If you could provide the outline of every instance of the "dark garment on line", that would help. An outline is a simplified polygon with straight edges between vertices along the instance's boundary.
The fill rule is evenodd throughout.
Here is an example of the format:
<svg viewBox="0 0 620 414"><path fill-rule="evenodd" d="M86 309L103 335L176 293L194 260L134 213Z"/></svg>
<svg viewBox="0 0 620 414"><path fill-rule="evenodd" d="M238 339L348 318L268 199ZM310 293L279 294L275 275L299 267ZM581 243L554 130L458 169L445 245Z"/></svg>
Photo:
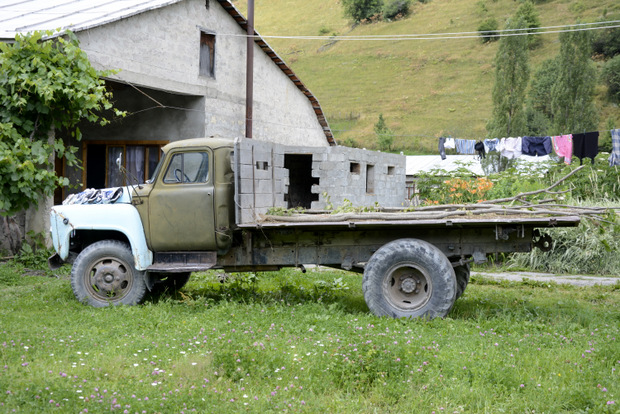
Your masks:
<svg viewBox="0 0 620 414"><path fill-rule="evenodd" d="M550 136L542 137L532 137L524 136L522 139L522 154L532 156L544 156L550 154L552 150L552 141Z"/></svg>
<svg viewBox="0 0 620 414"><path fill-rule="evenodd" d="M486 157L486 153L484 144L482 141L478 141L475 145L475 147L474 147L479 157L479 159L482 159Z"/></svg>
<svg viewBox="0 0 620 414"><path fill-rule="evenodd" d="M445 141L445 137L441 137L440 139L439 137L439 152L442 160L444 160L446 159L445 146L444 148Z"/></svg>
<svg viewBox="0 0 620 414"><path fill-rule="evenodd" d="M583 158L590 158L593 164L595 158L598 153L598 141L599 133L597 130L596 132L592 132L577 134L573 134L573 155L580 159L580 164L583 165Z"/></svg>

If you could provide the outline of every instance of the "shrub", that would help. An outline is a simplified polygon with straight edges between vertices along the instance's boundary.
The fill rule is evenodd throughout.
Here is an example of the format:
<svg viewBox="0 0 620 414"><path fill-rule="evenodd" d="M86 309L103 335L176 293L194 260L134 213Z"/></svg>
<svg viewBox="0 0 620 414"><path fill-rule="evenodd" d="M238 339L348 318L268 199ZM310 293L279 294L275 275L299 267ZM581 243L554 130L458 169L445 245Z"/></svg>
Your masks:
<svg viewBox="0 0 620 414"><path fill-rule="evenodd" d="M541 26L539 17L535 7L533 3L528 0L523 3L517 10L515 15L517 19L521 18L524 24L524 28L533 29L526 32L530 33L536 33L536 29ZM528 48L533 49L537 47L541 44L542 40L541 36L537 35L531 35L527 37L528 41Z"/></svg>
<svg viewBox="0 0 620 414"><path fill-rule="evenodd" d="M342 3L345 11L345 15L353 19L357 23L363 20L372 18L374 16L381 13L383 4L383 0L343 0Z"/></svg>
<svg viewBox="0 0 620 414"><path fill-rule="evenodd" d="M377 136L378 144L380 151L389 151L393 142L393 133L386 124L382 114L380 114L377 122L374 127L375 132Z"/></svg>
<svg viewBox="0 0 620 414"><path fill-rule="evenodd" d="M410 13L411 0L387 0L387 4L386 2L383 9L383 17L386 19L395 19L405 17Z"/></svg>
<svg viewBox="0 0 620 414"><path fill-rule="evenodd" d="M488 18L480 24L478 28L480 35L482 43L488 43L493 41L497 41L500 37L497 37L499 25L496 19L492 18Z"/></svg>
<svg viewBox="0 0 620 414"><path fill-rule="evenodd" d="M457 204L478 202L486 200L486 195L490 191L494 184L487 177L480 177L475 179L455 178L450 179L443 182L444 185L440 192L445 200L450 204Z"/></svg>
<svg viewBox="0 0 620 414"><path fill-rule="evenodd" d="M609 100L616 103L620 103L620 55L618 55L606 62L603 67L602 76L604 82L608 88L607 93Z"/></svg>
<svg viewBox="0 0 620 414"><path fill-rule="evenodd" d="M611 29L600 30L596 30L593 35L592 44L592 50L594 54L601 55L607 58L611 58L619 54L620 54L620 28L609 28ZM615 16L610 16L604 19L606 21L620 20L620 15L613 15Z"/></svg>

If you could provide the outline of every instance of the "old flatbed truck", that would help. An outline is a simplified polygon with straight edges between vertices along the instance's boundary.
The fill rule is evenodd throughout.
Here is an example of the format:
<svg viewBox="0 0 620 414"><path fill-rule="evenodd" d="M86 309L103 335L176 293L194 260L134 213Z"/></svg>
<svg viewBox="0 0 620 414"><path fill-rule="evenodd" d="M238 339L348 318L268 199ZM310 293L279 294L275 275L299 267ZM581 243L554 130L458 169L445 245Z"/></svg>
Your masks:
<svg viewBox="0 0 620 414"><path fill-rule="evenodd" d="M434 318L446 316L469 281L469 262L484 262L487 255L498 252L525 252L531 250L541 228L579 225L579 216L555 215L531 216L500 215L458 216L445 219L410 217L405 213L361 214L352 219L346 215L304 214L300 222L280 221L276 216L264 217L268 210L259 206L258 187L266 184L259 178L272 177L264 194L287 193L289 182L286 175L278 176L276 168L288 173L282 162L274 159L273 147L248 139L199 138L173 142L164 147L161 160L151 180L144 184L125 187L119 199L54 206L51 211L51 234L56 254L50 258L50 267L56 267L65 262L72 263L71 286L77 299L96 307L118 304L134 305L141 302L147 291L163 287L173 289L183 287L192 272L222 268L225 272L268 271L313 264L363 273L363 294L369 309L377 316ZM543 245L551 242L546 236Z"/></svg>

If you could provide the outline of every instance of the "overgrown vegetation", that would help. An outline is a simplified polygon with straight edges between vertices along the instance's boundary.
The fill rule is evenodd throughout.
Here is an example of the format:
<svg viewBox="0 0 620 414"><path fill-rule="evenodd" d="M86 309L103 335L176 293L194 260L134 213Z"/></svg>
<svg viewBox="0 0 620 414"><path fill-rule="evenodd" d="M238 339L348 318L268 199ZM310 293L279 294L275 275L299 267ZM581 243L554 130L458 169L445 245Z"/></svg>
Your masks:
<svg viewBox="0 0 620 414"><path fill-rule="evenodd" d="M36 32L17 36L14 43L0 43L0 183L0 215L11 215L37 202L43 194L49 195L57 186L68 185L67 178L57 176L54 167L54 157L64 158L67 165L75 165L78 161L75 155L76 148L67 147L59 132L71 134L78 141L81 137L77 124L83 120L91 122L108 122L100 116L100 110L112 108L111 95L105 88L103 77L111 73L98 71L92 67L85 52L80 49L78 39L71 33Z"/></svg>
<svg viewBox="0 0 620 414"><path fill-rule="evenodd" d="M175 295L153 299L140 306L93 309L75 301L67 277L54 278L26 276L18 265L0 264L0 353L1 357L0 406L2 412L69 412L73 413L128 412L339 412L592 412L608 414L617 412L619 388L617 346L620 299L618 286L580 288L531 282L511 283L474 278L447 318L428 321L396 320L372 316L364 303L359 275L335 271L296 271L232 275L227 278L217 272L194 274L187 285Z"/></svg>
<svg viewBox="0 0 620 414"><path fill-rule="evenodd" d="M377 135L377 139L379 150L384 151L390 151L394 140L393 133L386 123L383 117L383 114L379 114L378 122L374 125L375 134Z"/></svg>
<svg viewBox="0 0 620 414"><path fill-rule="evenodd" d="M608 207L612 208L607 216L600 219L583 218L580 226L576 228L554 229L548 231L556 242L549 253L536 249L530 253L509 255L506 264L510 268L514 269L560 273L595 274L607 274L620 275L620 241L617 236L620 229L620 218L616 212L620 209L620 168L608 166L607 161L608 154L599 154L593 165L588 163L585 168L560 185L556 190L562 192L551 199L547 193L541 193L530 197L528 201L550 204ZM504 172L491 174L486 178L474 178L465 168L450 175L444 171L437 170L421 175L416 183L421 201L426 204L457 204L463 202L475 203L480 201L513 197L518 194L539 190L554 184L577 167L555 162L533 164L524 164L516 160Z"/></svg>
<svg viewBox="0 0 620 414"><path fill-rule="evenodd" d="M350 18L356 23L365 22L363 21L391 20L405 17L409 15L411 6L412 0L342 0L345 15ZM419 0L421 3L426 1Z"/></svg>

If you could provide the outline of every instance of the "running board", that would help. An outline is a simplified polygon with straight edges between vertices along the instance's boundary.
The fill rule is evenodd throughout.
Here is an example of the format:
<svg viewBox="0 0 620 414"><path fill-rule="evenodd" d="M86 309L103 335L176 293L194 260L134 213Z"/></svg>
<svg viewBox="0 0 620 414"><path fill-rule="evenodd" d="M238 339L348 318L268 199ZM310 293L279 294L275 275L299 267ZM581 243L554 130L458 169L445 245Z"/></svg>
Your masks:
<svg viewBox="0 0 620 414"><path fill-rule="evenodd" d="M170 252L154 253L154 263L146 269L147 271L156 272L168 272L172 273L187 272L203 271L211 269L217 262L217 254L213 251L207 252Z"/></svg>

